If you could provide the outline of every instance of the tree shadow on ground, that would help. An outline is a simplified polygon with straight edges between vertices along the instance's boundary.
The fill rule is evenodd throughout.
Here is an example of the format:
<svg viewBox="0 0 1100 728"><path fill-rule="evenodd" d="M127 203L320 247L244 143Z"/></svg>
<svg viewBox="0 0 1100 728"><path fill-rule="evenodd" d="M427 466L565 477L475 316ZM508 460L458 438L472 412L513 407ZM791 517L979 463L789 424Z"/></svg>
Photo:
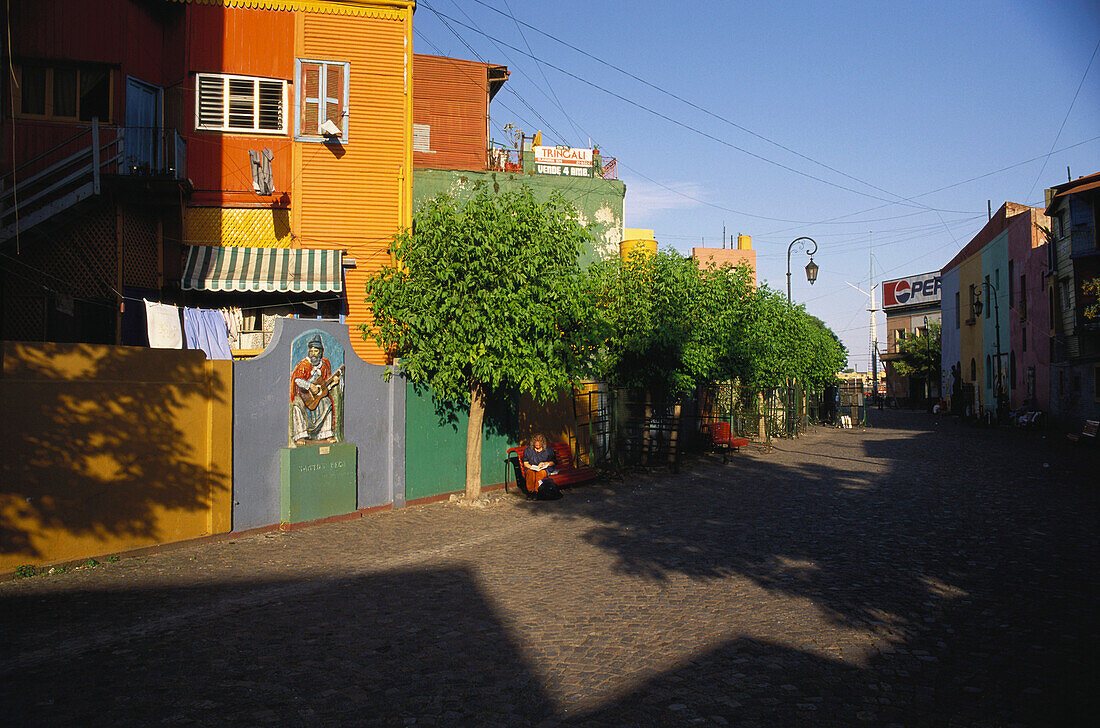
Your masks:
<svg viewBox="0 0 1100 728"><path fill-rule="evenodd" d="M225 406L229 397L229 378L211 375L202 351L174 351L86 345L8 343L4 343L3 380L4 401L13 407L0 426L4 491L0 505L0 553L32 561L57 555L43 552L34 535L48 533L145 543L176 540L188 536L165 533L163 516L172 511L208 511L215 492L228 477L207 454L208 407Z"/></svg>
<svg viewBox="0 0 1100 728"><path fill-rule="evenodd" d="M529 645L519 639L525 625L541 616L507 614L496 608L473 571L457 567L403 570L365 576L228 583L115 591L72 590L43 597L31 593L1 598L8 641L0 647L0 693L8 725L98 726L147 724L225 726L276 724L384 726L677 726L693 724L763 726L929 725L934 726L1081 725L1095 705L1087 671L1064 683L1056 673L1028 677L971 662L969 652L934 650L931 641L974 637L935 632L863 661L745 636L732 637L706 649L683 653L675 666L622 681L617 664L600 676L598 658L577 678L602 687L620 678L611 698L577 710L548 687L548 674L559 670L569 643Z"/></svg>
<svg viewBox="0 0 1100 728"><path fill-rule="evenodd" d="M0 648L0 697L15 725L203 724L303 723L329 725L543 726L786 725L1012 726L1088 725L1095 712L1097 561L1095 545L1096 499L1090 484L1050 478L1024 484L1004 476L1026 472L1032 461L1010 448L952 456L959 433L916 430L918 442L890 447L886 430L840 442L852 447L838 450L812 436L784 444L792 452L702 464L674 478L572 489L561 502L524 504L539 516L519 522L527 546L521 570L499 558L478 560L478 571L462 566L399 570L344 578L304 573L300 581L267 582L249 577L214 585L126 589L127 578L113 579L122 590L31 588L0 593L5 642ZM647 622L646 610L684 603L716 584L714 612L670 625ZM612 560L612 578L593 583L576 574L566 550L589 547ZM538 550L534 538L556 527L581 533ZM925 456L918 466L904 452L911 444ZM805 455L839 452L842 460Z"/></svg>
<svg viewBox="0 0 1100 728"><path fill-rule="evenodd" d="M933 680L924 686L948 697L956 712L977 719L999 716L1050 724L1041 716L1085 716L1081 704L1096 705L1080 673L1095 667L1098 568L1095 528L1100 511L1087 456L1043 467L1048 453L1021 448L1018 439L987 430L970 439L958 426L930 425L923 413L900 414L885 426L853 435L840 430L775 444L775 454L735 459L730 465L705 464L667 482L660 490L628 485L607 498L584 499L580 488L569 493L555 513L563 522L590 523L582 538L615 558L617 571L661 583L683 576L702 582L745 577L774 595L807 600L838 628L857 630L936 663Z"/></svg>

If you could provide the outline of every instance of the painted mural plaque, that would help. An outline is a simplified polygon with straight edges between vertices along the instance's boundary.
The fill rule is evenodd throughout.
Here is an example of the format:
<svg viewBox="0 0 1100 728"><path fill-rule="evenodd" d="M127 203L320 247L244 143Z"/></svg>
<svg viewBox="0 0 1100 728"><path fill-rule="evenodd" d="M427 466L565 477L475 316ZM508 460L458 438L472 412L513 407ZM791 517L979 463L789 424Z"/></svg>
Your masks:
<svg viewBox="0 0 1100 728"><path fill-rule="evenodd" d="M344 385L344 349L332 335L319 329L312 329L297 337L292 344L292 366L289 385L290 395L289 446L293 448L314 445L326 445L343 441Z"/></svg>

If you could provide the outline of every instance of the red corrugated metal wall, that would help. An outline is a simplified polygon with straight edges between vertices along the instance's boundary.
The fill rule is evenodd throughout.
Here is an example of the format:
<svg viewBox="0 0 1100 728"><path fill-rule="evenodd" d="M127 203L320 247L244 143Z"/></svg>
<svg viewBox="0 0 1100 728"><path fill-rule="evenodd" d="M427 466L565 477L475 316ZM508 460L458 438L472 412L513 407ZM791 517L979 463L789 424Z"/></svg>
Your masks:
<svg viewBox="0 0 1100 728"><path fill-rule="evenodd" d="M188 138L188 175L196 186L191 205L223 205L236 207L271 206L270 198L256 196L253 190L248 151L270 148L275 156L272 166L275 188L279 193L290 190L292 171L292 123L293 87L288 90L288 132L282 135L251 135L194 131L195 73L210 72L293 80L295 19L292 12L248 9L192 4L188 6L187 43L190 72L184 85L183 122Z"/></svg>
<svg viewBox="0 0 1100 728"><path fill-rule="evenodd" d="M451 58L415 54L413 63L414 83L414 103L413 124L430 126L430 152L418 151L414 148L413 161L415 167L483 171L487 168L488 128L488 85L486 64Z"/></svg>
<svg viewBox="0 0 1100 728"><path fill-rule="evenodd" d="M164 44L166 29L179 23L184 11L183 6L167 3L160 7L128 0L104 0L95 4L79 0L56 0L52 2L14 2L9 9L13 62L18 65L22 60L57 61L108 65L112 67L112 118L101 123L121 123L125 119L124 92L127 74L158 86L166 85ZM15 123L15 165L33 158L76 134L86 123L17 119ZM13 165L13 140L10 133L0 140L0 171L10 170ZM11 112L11 74L5 74L2 106L9 117ZM88 146L84 139L79 146Z"/></svg>

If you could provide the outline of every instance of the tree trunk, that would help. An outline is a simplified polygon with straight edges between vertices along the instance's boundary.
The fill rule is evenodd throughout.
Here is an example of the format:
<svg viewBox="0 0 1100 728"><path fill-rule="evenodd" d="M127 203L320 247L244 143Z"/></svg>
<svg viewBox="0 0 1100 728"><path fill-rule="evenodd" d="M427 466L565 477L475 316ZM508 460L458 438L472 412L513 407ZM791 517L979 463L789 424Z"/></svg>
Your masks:
<svg viewBox="0 0 1100 728"><path fill-rule="evenodd" d="M481 454L482 436L485 408L485 397L483 387L478 383L473 383L470 389L470 411L468 423L466 449L466 472L465 493L466 499L473 499L479 497L481 490Z"/></svg>

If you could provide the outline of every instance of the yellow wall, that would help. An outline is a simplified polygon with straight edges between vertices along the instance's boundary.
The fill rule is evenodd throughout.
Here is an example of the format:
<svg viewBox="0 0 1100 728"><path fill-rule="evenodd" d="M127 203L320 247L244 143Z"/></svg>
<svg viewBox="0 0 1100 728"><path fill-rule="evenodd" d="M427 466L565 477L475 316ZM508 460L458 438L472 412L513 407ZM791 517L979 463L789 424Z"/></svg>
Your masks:
<svg viewBox="0 0 1100 728"><path fill-rule="evenodd" d="M204 207L192 207L185 210L184 221L184 244L191 245L229 246L291 248L290 210L274 209Z"/></svg>
<svg viewBox="0 0 1100 728"><path fill-rule="evenodd" d="M975 359L975 376L973 380L978 398L982 397L984 386L983 327L981 317L975 317L973 325L967 323L970 318L969 289L972 284L980 291L982 282L982 261L980 252L959 264L960 320L960 362L963 380L971 383L970 368L971 359Z"/></svg>
<svg viewBox="0 0 1100 728"><path fill-rule="evenodd" d="M587 394L596 391L600 386L594 382L577 383L574 392L564 391L555 401L545 404L540 404L527 394L520 393L517 404L517 438L520 443L527 444L534 433L541 432L552 442L567 442L575 456L580 455L585 461L593 447L588 432L590 413L588 409L598 401Z"/></svg>
<svg viewBox="0 0 1100 728"><path fill-rule="evenodd" d="M0 573L24 564L46 564L91 557L229 531L231 510L232 425L232 370L230 361L208 361L202 351L166 350L74 344L37 344L4 342L0 397L6 408L0 430L2 458L0 512Z"/></svg>
<svg viewBox="0 0 1100 728"><path fill-rule="evenodd" d="M411 8L398 7L356 17L317 13L298 13L295 46L299 57L349 62L349 141L336 149L320 143L295 143L292 227L301 247L343 249L358 263L345 277L349 312L347 318L354 350L364 359L374 364L386 363L385 354L371 342L364 342L356 326L369 320L365 297L365 278L390 262L389 245L393 235L411 224L412 166Z"/></svg>

